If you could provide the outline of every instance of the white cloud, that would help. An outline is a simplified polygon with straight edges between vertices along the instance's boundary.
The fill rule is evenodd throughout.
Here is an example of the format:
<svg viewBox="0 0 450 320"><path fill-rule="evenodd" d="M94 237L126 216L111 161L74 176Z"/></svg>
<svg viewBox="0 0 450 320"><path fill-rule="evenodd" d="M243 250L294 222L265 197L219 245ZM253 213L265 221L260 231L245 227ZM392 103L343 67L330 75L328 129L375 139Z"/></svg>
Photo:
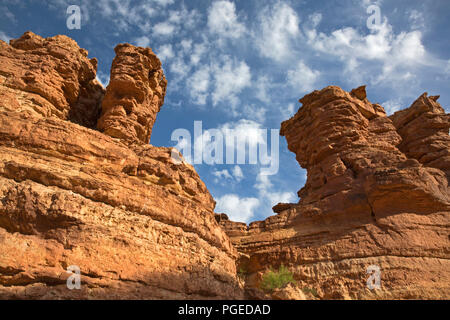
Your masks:
<svg viewBox="0 0 450 320"><path fill-rule="evenodd" d="M263 75L258 77L256 81L254 82L254 86L256 90L256 98L261 101L267 103L271 101L271 92L273 80L269 79L268 75Z"/></svg>
<svg viewBox="0 0 450 320"><path fill-rule="evenodd" d="M318 26L322 20L322 14L320 13L312 13L308 18L314 28Z"/></svg>
<svg viewBox="0 0 450 320"><path fill-rule="evenodd" d="M84 7L84 12L95 12L108 19L111 19L114 24L118 29L128 31L132 25L138 27L141 31L148 32L150 31L150 26L149 19L158 13L158 6L164 5L163 1L159 0L147 1L137 4L129 0L99 0L97 1L88 1Z"/></svg>
<svg viewBox="0 0 450 320"><path fill-rule="evenodd" d="M99 71L96 76L97 81L99 81L102 85L105 89L109 83L110 79L110 75L108 74L102 73L104 72Z"/></svg>
<svg viewBox="0 0 450 320"><path fill-rule="evenodd" d="M242 180L244 177L243 171L242 170L240 166L236 165L233 169L233 176L238 182Z"/></svg>
<svg viewBox="0 0 450 320"><path fill-rule="evenodd" d="M282 61L291 55L292 51L292 41L300 34L299 25L299 19L296 13L287 3L278 2L272 7L267 7L263 9L260 15L260 29L256 33L256 44L259 49L260 54L265 57L271 58L277 61Z"/></svg>
<svg viewBox="0 0 450 320"><path fill-rule="evenodd" d="M186 8L183 4L180 10L175 10L169 11L167 22L175 25L181 27L181 31L186 31L195 28L198 22L201 18L200 14L194 9L190 11L186 9ZM179 31L179 28L176 30Z"/></svg>
<svg viewBox="0 0 450 320"><path fill-rule="evenodd" d="M171 59L175 56L173 50L172 45L170 44L165 44L167 45L162 45L159 49L157 53L157 55L161 61L166 62L166 61Z"/></svg>
<svg viewBox="0 0 450 320"><path fill-rule="evenodd" d="M136 46L143 47L149 47L150 43L150 39L146 36L140 36L142 37L135 38L133 41L133 42Z"/></svg>
<svg viewBox="0 0 450 320"><path fill-rule="evenodd" d="M279 203L290 203L294 202L297 198L294 193L290 192L281 192L277 190L274 190L274 187L270 180L270 176L266 175L258 174L256 178L256 183L254 187L259 191L259 197L260 201L266 209L265 215L268 216L272 215L273 213L271 209L273 206Z"/></svg>
<svg viewBox="0 0 450 320"><path fill-rule="evenodd" d="M266 120L266 115L267 111L268 111L266 107L252 104L247 104L243 106L242 105L232 106L231 111L232 111L231 115L236 118L244 118L255 121L259 123L264 123Z"/></svg>
<svg viewBox="0 0 450 320"><path fill-rule="evenodd" d="M193 52L190 52L190 60L192 65L197 65L200 61L207 51L207 46L204 42L202 43L198 43L194 45Z"/></svg>
<svg viewBox="0 0 450 320"><path fill-rule="evenodd" d="M209 29L212 34L217 34L223 37L234 38L239 38L244 34L245 30L245 26L239 22L236 14L236 10L234 2L224 1L215 1L211 6L208 13L208 25Z"/></svg>
<svg viewBox="0 0 450 320"><path fill-rule="evenodd" d="M221 213L226 213L232 221L236 221L248 223L251 221L255 214L255 210L260 204L259 200L255 198L241 198L235 194L227 194L217 199L217 203L215 211Z"/></svg>
<svg viewBox="0 0 450 320"><path fill-rule="evenodd" d="M217 177L217 178L224 179L231 179L233 178L231 174L230 174L228 170L224 169L225 170L217 170L213 171L213 175Z"/></svg>
<svg viewBox="0 0 450 320"><path fill-rule="evenodd" d="M387 115L391 115L397 111L401 110L403 108L402 103L403 102L399 99L391 99L381 104L385 110L387 114Z"/></svg>
<svg viewBox="0 0 450 320"><path fill-rule="evenodd" d="M219 183L218 179L232 180L235 182L240 182L244 177L243 171L242 170L240 166L236 165L235 165L231 171L231 174L227 169L219 170L215 170L211 173L217 178L219 178L215 180L215 183ZM229 182L230 181L226 182L229 183Z"/></svg>
<svg viewBox="0 0 450 320"><path fill-rule="evenodd" d="M347 75L356 75L360 79L362 74L370 77L373 84L388 80L393 81L400 79L404 79L405 69L411 70L422 65L430 65L432 60L428 59L426 51L422 43L422 35L420 31L402 32L398 34L394 34L392 26L391 27L386 18L382 25L378 26L373 32L365 35L350 27L347 27L335 30L328 35L324 33L314 30L304 31L307 38L307 44L317 51L333 56L338 57L345 65L345 71ZM360 67L362 61L366 67L362 71ZM382 64L374 70L369 68L377 65ZM374 62L368 66L367 61Z"/></svg>
<svg viewBox="0 0 450 320"><path fill-rule="evenodd" d="M12 37L8 36L5 32L1 31L0 31L0 40L2 40L8 43L10 42L8 41L12 39Z"/></svg>
<svg viewBox="0 0 450 320"><path fill-rule="evenodd" d="M422 61L425 56L425 49L421 41L422 35L420 31L413 31L411 32L403 32L398 35L395 39L392 44L392 54L395 59L399 62L405 63L409 62L413 63Z"/></svg>
<svg viewBox="0 0 450 320"><path fill-rule="evenodd" d="M192 76L188 82L191 98L193 98L194 102L201 105L205 105L209 92L208 92L210 81L210 70L208 66L204 66L197 70Z"/></svg>
<svg viewBox="0 0 450 320"><path fill-rule="evenodd" d="M228 57L225 57L223 64L213 63L212 70L215 87L212 96L213 105L217 105L218 103L227 101L234 105L235 105L239 102L236 95L240 93L245 88L250 86L251 82L251 74L249 66L243 61L237 62L236 60L232 60Z"/></svg>
<svg viewBox="0 0 450 320"><path fill-rule="evenodd" d="M205 105L209 96L211 96L213 105L214 106L221 102L229 102L231 105L231 109L238 104L239 100L237 96L243 89L250 86L251 82L251 76L250 69L244 61L231 60L229 56L222 57L222 62L212 62L210 66L205 64L195 71L189 79L188 84L190 91L191 98L193 98L194 102L201 105ZM199 46L203 48L199 51L205 50L204 46Z"/></svg>
<svg viewBox="0 0 450 320"><path fill-rule="evenodd" d="M172 35L175 31L176 30L176 26L173 24L167 21L162 22L158 23L153 27L153 33L158 36L168 36Z"/></svg>
<svg viewBox="0 0 450 320"><path fill-rule="evenodd" d="M303 93L311 91L315 88L316 82L320 75L319 71L311 69L302 61L297 64L296 68L287 72L287 78L288 84L294 89L299 91L295 93Z"/></svg>
<svg viewBox="0 0 450 320"><path fill-rule="evenodd" d="M190 70L191 69L189 65L185 63L182 57L177 56L176 59L172 60L169 66L171 72L176 74L180 78L177 80L180 80L186 77ZM189 84L190 89L191 87L196 84L190 83Z"/></svg>
<svg viewBox="0 0 450 320"><path fill-rule="evenodd" d="M192 47L192 42L194 42L190 39L183 39L182 41L181 39L180 45L182 49L185 54L189 54Z"/></svg>
<svg viewBox="0 0 450 320"><path fill-rule="evenodd" d="M227 149L230 148L234 155L233 163L237 163L238 159L238 155L243 155L247 156L249 154L248 150L257 150L258 146L266 146L267 142L264 136L265 130L262 130L261 124L247 119L240 119L242 120L228 122L214 129L203 129L203 134L195 140L194 145L198 148L204 148L197 151L203 154L203 160L214 147L214 143L212 140L212 132L218 130L224 138L223 142ZM228 145L226 141L227 137L235 141L233 146ZM226 159L226 149L224 155Z"/></svg>

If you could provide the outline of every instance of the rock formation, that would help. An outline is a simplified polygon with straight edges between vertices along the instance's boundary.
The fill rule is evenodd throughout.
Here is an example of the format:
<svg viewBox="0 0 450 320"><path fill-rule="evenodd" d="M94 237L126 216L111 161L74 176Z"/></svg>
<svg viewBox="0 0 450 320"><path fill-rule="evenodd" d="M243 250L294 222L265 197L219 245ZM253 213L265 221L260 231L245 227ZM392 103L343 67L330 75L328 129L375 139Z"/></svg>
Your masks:
<svg viewBox="0 0 450 320"><path fill-rule="evenodd" d="M102 115L98 123L98 128L104 133L113 137L134 142L149 143L152 129L158 112L163 104L167 83L159 60L150 48L145 48L135 47L129 44L122 44L115 47L116 56L113 61L111 71L110 82L106 90L106 93L102 103Z"/></svg>
<svg viewBox="0 0 450 320"><path fill-rule="evenodd" d="M65 35L44 39L28 31L9 45L0 40L0 298L43 299L89 298L138 299L241 298L244 294L237 281L235 261L238 253L214 218L214 201L192 166L184 163L176 164L171 161L171 149L147 145L155 118L164 98L166 84L160 62L151 50L123 44L116 48L117 56L113 61L111 81L102 104L104 90L96 80L96 60L87 58L88 53ZM81 274L81 290L69 290L65 281L72 275L66 271L69 266L79 266ZM101 103L104 112L99 119Z"/></svg>
<svg viewBox="0 0 450 320"><path fill-rule="evenodd" d="M309 94L300 100L303 105L295 116L282 124L281 132L300 165L308 170L307 183L298 193L300 202L292 204L280 203L273 208L277 215L247 225L229 220L226 214L214 214L215 202L191 165L172 160L172 149L148 145L156 117L163 103L167 84L159 60L151 49L119 44L111 69L111 80L106 90L96 81L97 59L88 59L88 52L64 35L46 39L27 31L20 39L0 43L0 299L115 299L237 299L246 297L284 299L450 298L450 198L448 182L450 171L449 118L434 96L423 95L409 108L387 117L382 106L368 102L364 86L347 93L334 85ZM265 296L258 288L262 273L268 268L283 264L292 271L297 282ZM381 289L367 289L367 267L377 265L381 272ZM70 290L67 285L75 266L81 271L81 288ZM244 272L245 289L238 275L236 268Z"/></svg>
<svg viewBox="0 0 450 320"><path fill-rule="evenodd" d="M100 111L100 104L105 90L96 80L97 59L87 59L88 52L78 47L75 41L65 36L57 36L45 39L28 31L23 36L15 40L11 40L11 46L0 40L0 106L2 110L15 111L25 114L46 117L56 117L63 120L69 120L89 128L95 128Z"/></svg>
<svg viewBox="0 0 450 320"><path fill-rule="evenodd" d="M269 266L286 265L291 269L300 286L314 288L322 298L351 298L355 299L378 298L448 298L450 294L450 197L448 185L449 155L449 117L436 101L438 97L428 97L425 93L410 108L387 117L382 107L367 100L364 86L348 93L337 87L331 86L307 95L299 101L303 104L294 117L281 124L281 135L286 137L289 150L295 153L298 163L308 171L307 183L298 193L300 200L298 204L278 204L273 210L279 214L244 228L239 224L222 219L221 223L240 252L245 254L240 263L248 270L248 287L256 287L263 271ZM381 289L369 290L366 284L368 277L367 268L372 265L379 266L381 271Z"/></svg>

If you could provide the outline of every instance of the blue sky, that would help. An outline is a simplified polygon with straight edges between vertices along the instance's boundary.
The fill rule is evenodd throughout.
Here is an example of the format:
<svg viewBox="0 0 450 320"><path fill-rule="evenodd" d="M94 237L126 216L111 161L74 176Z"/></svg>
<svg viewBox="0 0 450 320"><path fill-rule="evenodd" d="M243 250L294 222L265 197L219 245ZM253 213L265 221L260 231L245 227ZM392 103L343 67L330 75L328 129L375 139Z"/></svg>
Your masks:
<svg viewBox="0 0 450 320"><path fill-rule="evenodd" d="M448 111L450 99L450 44L449 40L450 24L450 1L444 0L415 1L407 0L388 1L360 0L265 1L257 0L235 1L187 1L165 0L130 1L109 0L87 1L34 1L0 0L0 39L5 40L18 37L28 29L44 37L60 34L68 35L89 51L89 56L99 58L98 78L106 86L115 45L122 42L151 47L161 59L169 83L165 103L154 126L151 143L158 146L175 146L170 136L175 129L183 128L193 132L194 121L202 121L204 129L232 129L245 136L255 128L279 129L281 122L294 114L300 105L297 101L306 94L329 85L337 85L347 90L366 84L369 99L384 106L388 113L407 107L423 92L441 96L440 103ZM280 168L277 175L267 176L261 175L261 165L194 165L197 171L218 203L216 212L226 212L232 219L247 222L263 219L272 214L271 207L279 202L298 202L296 192L304 185L306 176L295 160L295 155L289 152L284 138L280 136ZM81 6L81 30L69 30L66 26L66 8L72 4ZM373 12L367 13L367 8L374 4L380 9L381 21L376 28L369 29L366 22Z"/></svg>

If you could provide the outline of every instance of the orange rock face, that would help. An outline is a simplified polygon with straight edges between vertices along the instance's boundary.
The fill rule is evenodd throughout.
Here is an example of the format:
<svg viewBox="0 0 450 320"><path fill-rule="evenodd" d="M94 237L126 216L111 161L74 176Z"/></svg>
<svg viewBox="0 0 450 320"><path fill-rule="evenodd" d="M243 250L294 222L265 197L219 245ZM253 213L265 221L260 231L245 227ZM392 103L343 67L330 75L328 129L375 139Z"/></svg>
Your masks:
<svg viewBox="0 0 450 320"><path fill-rule="evenodd" d="M238 253L214 218L214 201L192 166L171 162L171 148L158 148L147 144L156 113L163 101L165 84L159 62L149 49L131 47L127 44L118 46L110 83L103 101L102 132L88 128L99 120L99 108L104 89L95 81L95 59L87 59L87 51L79 48L73 40L62 36L44 39L30 32L9 44L0 42L0 299L43 299L171 299L242 298L243 291L238 282L235 263ZM78 266L81 272L81 289L68 290L66 282L71 274L66 271L69 266ZM130 113L118 118L111 111L129 108ZM156 68L149 81L147 72ZM159 88L156 79L163 79ZM122 130L123 136L114 133Z"/></svg>
<svg viewBox="0 0 450 320"><path fill-rule="evenodd" d="M97 59L87 59L88 52L80 48L75 41L65 36L57 36L46 39L27 31L23 36L15 40L11 40L11 46L0 40L0 107L4 110L17 111L25 114L48 117L56 117L64 120L68 120L90 128L95 128L100 111L100 106L104 91L103 87L96 81Z"/></svg>
<svg viewBox="0 0 450 320"><path fill-rule="evenodd" d="M245 264L251 279L268 267L282 264L289 266L300 286L314 288L321 298L420 298L450 298L450 248L449 244L450 208L450 196L448 186L449 118L433 97L422 96L409 108L388 118L382 107L367 100L364 86L349 93L332 86L305 96L300 101L303 105L294 117L282 123L281 134L286 137L289 150L295 153L298 163L309 172L306 184L298 193L301 199L298 204L279 204L273 209L280 214L252 224L245 231L237 232L233 222L227 222L225 227L237 249L249 256L240 263ZM373 290L367 287L367 268L372 265L379 266L381 273L381 288Z"/></svg>
<svg viewBox="0 0 450 320"><path fill-rule="evenodd" d="M111 137L123 139L132 142L149 143L153 125L156 119L156 116L163 104L167 83L161 66L161 62L149 48L141 48L126 44L120 44L115 48L116 56L112 62L110 82L107 88L105 97L102 103L102 115L98 123L98 128L103 132Z"/></svg>
<svg viewBox="0 0 450 320"><path fill-rule="evenodd" d="M367 100L365 86L348 92L333 86L311 93L300 100L303 105L295 116L282 124L281 132L300 165L308 170L308 181L299 192L300 202L293 204L279 204L273 208L277 215L247 225L230 221L225 214L214 214L215 202L191 165L172 161L170 148L154 147L148 144L155 119L163 103L167 83L159 60L150 49L121 44L116 47L116 57L112 63L110 84L106 90L95 80L97 60L88 58L88 52L63 35L45 39L28 32L9 45L0 40L0 298L43 299L192 299L237 299L245 297L285 299L349 298L358 299L387 298L449 299L450 295L450 197L448 183L450 170L449 137L450 120L435 98L424 94L409 108L387 117L382 107ZM268 267L283 264L292 271L297 282L265 296L258 288L263 273ZM70 290L66 282L71 275L66 269L77 265L81 273L81 288ZM367 288L369 266L379 267L381 284L379 289ZM245 282L245 289L237 274L237 266Z"/></svg>

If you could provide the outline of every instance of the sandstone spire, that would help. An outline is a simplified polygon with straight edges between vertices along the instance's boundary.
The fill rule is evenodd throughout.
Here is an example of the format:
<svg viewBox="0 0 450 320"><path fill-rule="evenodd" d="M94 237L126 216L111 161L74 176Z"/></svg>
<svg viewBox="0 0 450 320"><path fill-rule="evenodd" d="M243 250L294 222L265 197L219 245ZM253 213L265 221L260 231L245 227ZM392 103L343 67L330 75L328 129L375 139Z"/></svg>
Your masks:
<svg viewBox="0 0 450 320"><path fill-rule="evenodd" d="M129 44L120 44L115 48L116 56L112 63L110 79L102 105L102 115L98 122L98 129L110 136L116 138L124 139L131 142L144 143L149 143L152 130L157 114L163 104L167 83L161 65L160 61L150 48L146 48L136 47Z"/></svg>

